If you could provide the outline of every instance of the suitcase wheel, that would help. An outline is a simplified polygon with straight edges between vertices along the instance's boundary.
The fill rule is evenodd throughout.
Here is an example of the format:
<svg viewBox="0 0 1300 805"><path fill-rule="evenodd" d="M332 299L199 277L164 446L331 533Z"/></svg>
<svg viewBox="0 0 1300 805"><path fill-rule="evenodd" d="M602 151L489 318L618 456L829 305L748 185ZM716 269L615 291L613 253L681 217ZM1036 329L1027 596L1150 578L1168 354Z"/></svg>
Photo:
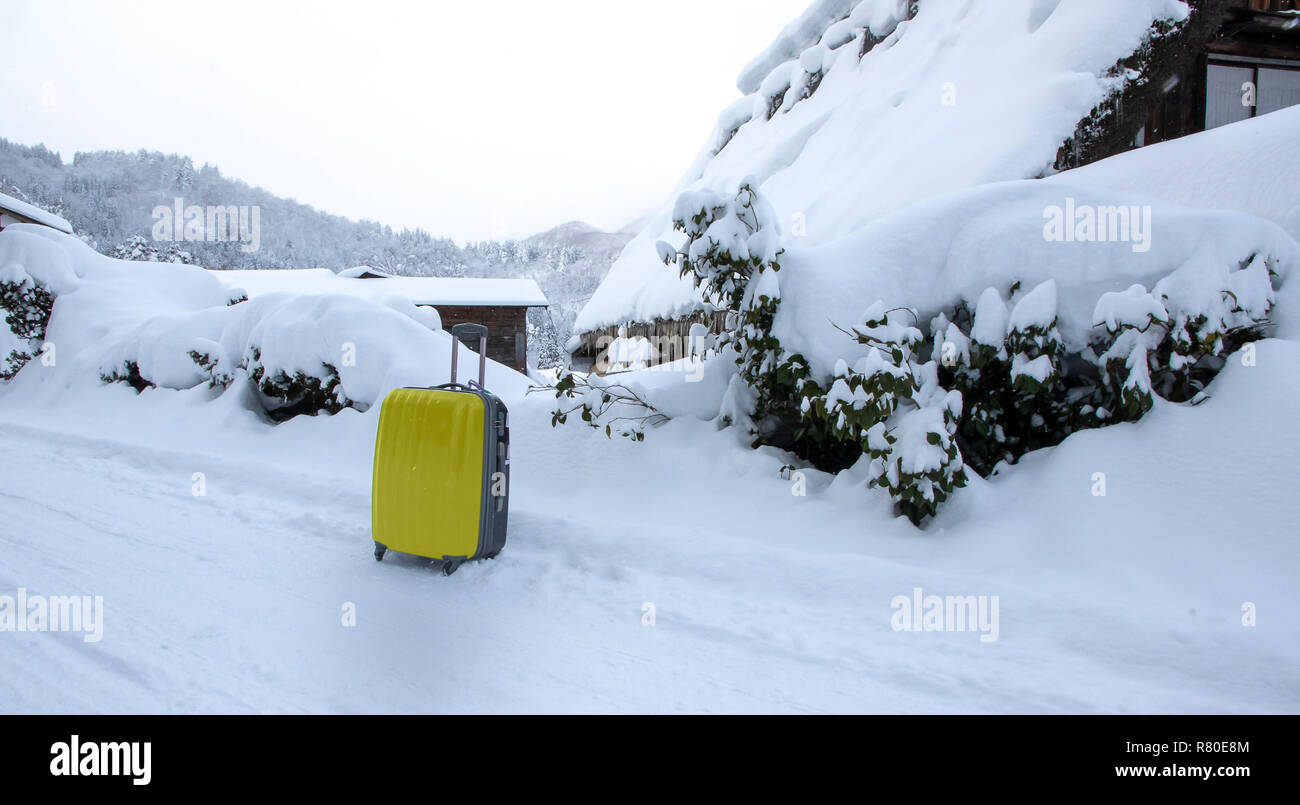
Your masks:
<svg viewBox="0 0 1300 805"><path fill-rule="evenodd" d="M442 564L442 572L444 576L450 576L458 570L462 563L462 561L456 560L448 560Z"/></svg>
<svg viewBox="0 0 1300 805"><path fill-rule="evenodd" d="M386 546L376 542L374 554L376 561L382 561L387 551Z"/></svg>

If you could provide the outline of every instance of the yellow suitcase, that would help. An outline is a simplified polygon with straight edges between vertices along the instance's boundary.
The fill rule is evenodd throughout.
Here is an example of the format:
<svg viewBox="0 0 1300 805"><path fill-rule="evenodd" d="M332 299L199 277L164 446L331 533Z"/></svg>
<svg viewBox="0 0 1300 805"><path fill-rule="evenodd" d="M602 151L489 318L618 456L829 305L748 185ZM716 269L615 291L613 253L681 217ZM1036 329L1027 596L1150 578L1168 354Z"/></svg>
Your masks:
<svg viewBox="0 0 1300 805"><path fill-rule="evenodd" d="M440 561L444 573L450 575L465 561L495 557L505 545L508 514L509 480L509 414L503 402L484 388L487 328L471 324L453 327L452 382L435 388L407 388L394 390L383 400L376 440L372 492L372 531L376 560L381 561L388 549ZM480 375L478 384L462 385L456 381L456 355L463 337L478 336Z"/></svg>

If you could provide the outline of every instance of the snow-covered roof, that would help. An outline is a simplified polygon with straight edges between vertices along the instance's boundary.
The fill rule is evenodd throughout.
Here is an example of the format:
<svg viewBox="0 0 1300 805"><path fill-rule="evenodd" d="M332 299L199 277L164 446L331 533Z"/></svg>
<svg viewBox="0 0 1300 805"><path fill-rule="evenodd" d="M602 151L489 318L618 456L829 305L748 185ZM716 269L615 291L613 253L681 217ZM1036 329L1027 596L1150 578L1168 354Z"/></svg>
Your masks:
<svg viewBox="0 0 1300 805"><path fill-rule="evenodd" d="M368 298L397 294L417 305L536 307L548 306L548 300L533 279L454 278L436 277L389 277L365 279L341 275L327 269L302 269L298 270L244 270L212 271L214 275L229 287L241 289L251 298L265 294L281 292L312 295L339 294ZM361 273L354 270L345 273Z"/></svg>
<svg viewBox="0 0 1300 805"><path fill-rule="evenodd" d="M31 204L0 193L0 212L10 212L28 220L44 225L68 234L74 234L71 224L63 218L48 212Z"/></svg>
<svg viewBox="0 0 1300 805"><path fill-rule="evenodd" d="M789 248L828 245L912 204L987 183L1031 178L1051 171L1061 145L1075 134L1081 120L1122 85L1111 69L1140 48L1156 21L1185 20L1190 12L1180 0L1059 0L1055 2L956 0L920 3L913 17L909 3L892 0L817 0L744 70L738 82L744 95L721 114L716 130L676 190L622 254L574 324L580 333L623 322L678 317L702 306L692 282L662 264L655 242L681 243L670 222L675 195L688 190L734 191L741 180L750 177L775 209Z"/></svg>

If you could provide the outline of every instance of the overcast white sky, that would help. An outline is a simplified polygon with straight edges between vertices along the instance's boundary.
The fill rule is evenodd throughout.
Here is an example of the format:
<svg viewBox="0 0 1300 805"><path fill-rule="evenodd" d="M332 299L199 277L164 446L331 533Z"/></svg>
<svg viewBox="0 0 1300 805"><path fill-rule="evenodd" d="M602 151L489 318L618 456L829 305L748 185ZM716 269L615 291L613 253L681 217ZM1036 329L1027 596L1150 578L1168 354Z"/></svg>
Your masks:
<svg viewBox="0 0 1300 805"><path fill-rule="evenodd" d="M70 161L76 150L143 149L184 154L267 190L336 214L425 229L460 240L524 236L574 218L615 229L663 202L710 134L717 115L739 95L733 83L741 68L806 7L808 0L511 0L317 2L177 2L170 0L106 3L65 0L6 0L0 14L0 136L25 144L44 143Z"/></svg>

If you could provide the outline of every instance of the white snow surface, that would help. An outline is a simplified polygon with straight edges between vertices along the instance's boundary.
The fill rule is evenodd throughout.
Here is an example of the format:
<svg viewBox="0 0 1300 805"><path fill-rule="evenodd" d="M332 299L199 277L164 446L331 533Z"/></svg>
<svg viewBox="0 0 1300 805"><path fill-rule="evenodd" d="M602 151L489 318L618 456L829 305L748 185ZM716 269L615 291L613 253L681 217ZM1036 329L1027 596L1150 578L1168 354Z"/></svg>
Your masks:
<svg viewBox="0 0 1300 805"><path fill-rule="evenodd" d="M575 322L580 332L620 323L674 317L701 306L692 284L661 264L654 244L670 233L673 202L682 190L733 191L742 178L752 176L776 210L787 234L799 231L798 246L825 245L911 204L981 184L1034 177L1048 172L1062 142L1073 134L1079 121L1116 86L1105 74L1119 60L1136 50L1156 19L1184 19L1189 10L1180 0L1059 0L1029 3L1018 0L928 0L912 20L899 21L901 4L892 0L862 0L848 20L828 25L819 44L824 75L813 96L801 100L809 59L804 54L775 66L756 91L727 108L707 146L688 171L676 193L625 250ZM757 71L804 41L809 24L835 19L842 4L820 1L745 72L739 84L749 90ZM885 37L859 61L862 40L869 29ZM789 86L776 116L766 118L769 101ZM847 24L856 37L845 43L842 33ZM718 148L737 125L735 136Z"/></svg>
<svg viewBox="0 0 1300 805"><path fill-rule="evenodd" d="M780 273L782 298L773 329L785 349L805 355L816 374L829 375L840 357L851 363L867 349L847 338L841 329L861 325L866 308L881 300L887 309L902 306L918 309L924 319L964 301L974 310L989 287L1004 294L1018 281L1024 295L1047 282L1054 284L1059 327L1068 347L1085 348L1094 330L1094 313L1101 296L1140 284L1149 290L1159 285L1194 309L1233 285L1231 275L1262 254L1283 282L1300 267L1300 245L1275 223L1239 212L1181 207L1149 198L1056 181L1027 180L983 186L914 205L835 243L818 248L787 250ZM1044 238L1045 209L1064 206L1070 198L1080 207L1136 206L1151 208L1150 250L1135 251L1133 242L1057 242ZM1021 312L1027 318L1050 317L1047 293L1040 304ZM980 331L976 340L998 346L996 337Z"/></svg>
<svg viewBox="0 0 1300 805"><path fill-rule="evenodd" d="M0 633L2 712L1300 712L1300 615L1297 473L1297 283L1279 290L1280 339L1260 342L1249 364L1234 356L1197 407L1159 403L1142 422L1077 434L986 481L975 478L922 533L892 514L887 496L868 490L861 466L834 478L804 469L805 496L780 471L791 457L767 448L755 452L711 422L733 370L720 358L618 376L677 418L634 444L578 425L550 428L551 395L526 396L497 377L513 415L510 541L498 560L468 565L447 579L425 561L399 555L374 563L369 529L371 468L379 407L272 425L248 409L245 389L155 388L140 393L93 377L104 355L131 343L168 345L224 316L244 316L315 356L333 345L332 305L384 333L422 339L393 353L389 367L420 360L434 374L447 339L397 310L346 297L271 297L226 308L229 291L200 268L117 263L49 230L29 225L0 233L0 273L41 277L61 292L51 327L59 364L30 363L0 395L0 595L99 595L105 604L102 641L65 633ZM999 597L998 640L984 643L976 632L896 632L892 602L920 588L926 595ZM1272 224L1240 215L1244 238L1288 238ZM1247 603L1258 611L1258 626L1241 624ZM1105 497L1093 495L1098 471L1108 477Z"/></svg>
<svg viewBox="0 0 1300 805"><path fill-rule="evenodd" d="M1300 160L1295 158L1294 151L1279 144L1300 141L1300 106L1294 106L1219 128L1139 149L1058 175L1048 180L1078 183L1134 194L1153 196L1182 206L1238 210L1272 221L1300 240Z"/></svg>
<svg viewBox="0 0 1300 805"><path fill-rule="evenodd" d="M1268 340L1251 368L1234 361L1198 408L1161 404L1141 423L1079 434L960 494L930 530L920 535L850 473L837 480L810 471L807 497L796 497L778 471L786 457L737 445L730 434L688 417L651 431L644 444L613 440L583 427L549 428L549 400L512 401L514 439L510 539L502 556L445 578L425 562L396 554L374 563L369 534L370 466L378 409L268 425L247 414L233 393L213 401L203 391L150 390L139 396L122 386L81 389L35 404L0 389L0 593L101 595L104 600L103 640L87 644L76 634L1 633L2 712L738 712L1300 712L1300 608L1295 484L1300 347ZM975 633L906 633L891 629L892 599L918 588L935 595L998 595L999 639L984 644ZM1259 608L1259 626L1240 624L1244 601ZM1109 475L1106 498L1089 491L1098 470ZM206 495L192 494L198 472L205 473ZM355 606L356 626L341 625L348 604ZM654 606L654 626L642 625L647 603Z"/></svg>

